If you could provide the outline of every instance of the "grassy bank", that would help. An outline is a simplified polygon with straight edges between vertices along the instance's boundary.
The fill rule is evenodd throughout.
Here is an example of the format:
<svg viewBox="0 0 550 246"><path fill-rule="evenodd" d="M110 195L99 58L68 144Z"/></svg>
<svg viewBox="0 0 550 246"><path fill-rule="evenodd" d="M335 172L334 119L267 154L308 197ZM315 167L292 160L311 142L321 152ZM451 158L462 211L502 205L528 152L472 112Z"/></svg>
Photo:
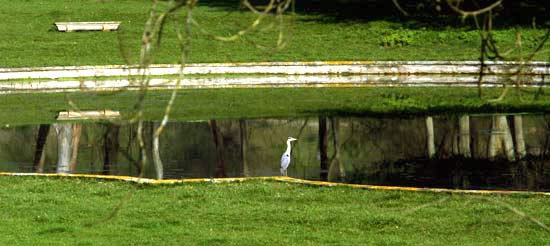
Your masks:
<svg viewBox="0 0 550 246"><path fill-rule="evenodd" d="M367 9L366 15L373 14L372 18L342 20L318 13L314 14L300 11L295 15L287 15L284 27L287 46L278 52L270 48L257 48L257 46L272 47L276 44L279 29L273 16L266 18L257 29L235 42L222 42L214 40L211 35L201 32L200 28L220 36L227 36L246 28L257 17L252 13L238 11L237 5L220 4L215 1L200 1L193 15L201 27L193 27L189 62L225 62L280 61L343 60L477 60L479 56L479 36L471 20L445 25L436 19L430 23L407 19L394 18L399 12L385 16L376 16L376 9ZM10 22L0 26L3 37L0 41L0 67L50 66L57 65L84 65L125 64L124 57L135 62L139 54L142 31L149 12L151 2L134 0L102 1L93 0L77 1L54 0L46 1L39 0L17 1L0 0L0 17ZM494 36L503 51L515 46L517 32L522 32L523 54L535 48L538 41L542 40L545 30L519 26L497 27ZM58 33L52 24L57 21L123 21L119 32L90 32ZM172 20L169 20L156 63L175 63L178 59L178 48ZM549 60L547 52L534 58L538 60ZM509 55L519 54L519 48Z"/></svg>
<svg viewBox="0 0 550 246"><path fill-rule="evenodd" d="M535 101L532 94L511 89L503 100L489 103L486 99L495 98L501 93L499 88L484 89L485 94L484 99L479 99L476 88L403 88L385 87L372 88L362 87L360 88L288 88L266 89L197 89L181 91L173 109L171 120L196 120L276 117L304 117L322 115L353 115L357 116L382 114L391 115L416 114L482 113L547 112L550 107L550 98L543 94ZM23 94L3 95L0 107L0 124L25 124L54 122L58 112L72 109L69 102L83 110L111 109L121 111L124 116L128 117L132 115L137 97L136 92L120 92L118 93L89 93ZM164 112L164 107L170 96L170 91L149 91L144 103L145 117L150 120L160 120Z"/></svg>
<svg viewBox="0 0 550 246"><path fill-rule="evenodd" d="M134 188L130 183L60 178L0 177L1 211L3 234L0 238L0 244L7 245L147 245L153 244L172 245L317 245L321 244L340 245L533 245L543 245L550 240L550 233L532 221L532 219L550 225L550 210L547 205L547 198L539 196L486 196L456 195L416 192L372 191L340 187L324 188L267 181L249 181L241 183L200 183L164 186L144 186L137 189L129 199L126 194ZM122 200L124 204L112 220L104 220ZM525 218L509 208L525 213Z"/></svg>

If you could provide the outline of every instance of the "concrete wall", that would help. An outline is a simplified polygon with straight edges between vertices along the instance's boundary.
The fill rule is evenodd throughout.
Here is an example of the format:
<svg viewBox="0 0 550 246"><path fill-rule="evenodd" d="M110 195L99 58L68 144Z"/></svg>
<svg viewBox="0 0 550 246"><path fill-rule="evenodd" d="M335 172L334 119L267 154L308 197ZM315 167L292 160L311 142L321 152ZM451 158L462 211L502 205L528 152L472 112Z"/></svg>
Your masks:
<svg viewBox="0 0 550 246"><path fill-rule="evenodd" d="M143 74L154 75L170 75L179 74L181 70L185 74L274 74L303 75L320 74L327 75L352 74L479 74L480 63L476 61L462 61L458 62L444 61L417 61L409 62L397 61L375 62L364 61L354 62L328 62L275 62L253 63L219 63L187 64L182 68L176 64L161 64L153 65L147 69L143 69L133 66L118 65L96 66L79 66L20 68L0 68L0 80L21 79L48 79L90 77L139 75ZM522 65L516 62L487 62L483 72L487 74L515 74L521 66L524 74L550 74L550 63L540 62L533 62Z"/></svg>

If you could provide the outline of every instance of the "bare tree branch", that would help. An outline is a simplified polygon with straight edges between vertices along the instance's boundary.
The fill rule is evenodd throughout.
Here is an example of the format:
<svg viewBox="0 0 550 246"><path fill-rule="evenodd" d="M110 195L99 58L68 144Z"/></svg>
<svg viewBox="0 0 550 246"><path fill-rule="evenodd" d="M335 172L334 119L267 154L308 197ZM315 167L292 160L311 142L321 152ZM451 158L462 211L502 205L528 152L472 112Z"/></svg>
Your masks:
<svg viewBox="0 0 550 246"><path fill-rule="evenodd" d="M446 0L449 7L454 11L460 14L465 17L472 16L477 16L491 11L500 5L501 5L502 1L503 0L499 0L488 6L484 8L479 9L474 11L466 11L461 9L454 5L453 4L451 0Z"/></svg>

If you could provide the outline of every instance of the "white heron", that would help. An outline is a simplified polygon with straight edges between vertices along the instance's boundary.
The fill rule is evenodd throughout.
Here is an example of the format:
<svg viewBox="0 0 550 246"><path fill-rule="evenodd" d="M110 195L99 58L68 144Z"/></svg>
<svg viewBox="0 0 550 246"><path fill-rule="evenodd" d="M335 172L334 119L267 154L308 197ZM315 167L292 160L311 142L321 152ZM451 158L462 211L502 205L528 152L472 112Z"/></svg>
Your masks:
<svg viewBox="0 0 550 246"><path fill-rule="evenodd" d="M287 142L286 140L287 145L287 149L286 150L283 154L281 158L281 167L280 172L281 170L281 175L286 176L287 176L287 169L289 165L291 160L290 156L291 152L291 142L297 140L297 139L292 137L288 137Z"/></svg>

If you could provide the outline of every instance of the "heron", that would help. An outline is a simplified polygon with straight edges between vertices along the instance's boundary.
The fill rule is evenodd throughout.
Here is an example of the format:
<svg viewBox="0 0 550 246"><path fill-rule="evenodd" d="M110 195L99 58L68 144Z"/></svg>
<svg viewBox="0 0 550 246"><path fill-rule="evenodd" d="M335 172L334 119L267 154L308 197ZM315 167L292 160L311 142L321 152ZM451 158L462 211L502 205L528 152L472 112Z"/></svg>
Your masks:
<svg viewBox="0 0 550 246"><path fill-rule="evenodd" d="M283 176L288 176L287 173L287 169L290 163L291 157L290 159L291 149L291 143L292 141L296 141L297 139L292 137L288 137L287 142L286 140L287 145L287 149L286 150L283 154L281 158L281 169L280 169L282 177Z"/></svg>

